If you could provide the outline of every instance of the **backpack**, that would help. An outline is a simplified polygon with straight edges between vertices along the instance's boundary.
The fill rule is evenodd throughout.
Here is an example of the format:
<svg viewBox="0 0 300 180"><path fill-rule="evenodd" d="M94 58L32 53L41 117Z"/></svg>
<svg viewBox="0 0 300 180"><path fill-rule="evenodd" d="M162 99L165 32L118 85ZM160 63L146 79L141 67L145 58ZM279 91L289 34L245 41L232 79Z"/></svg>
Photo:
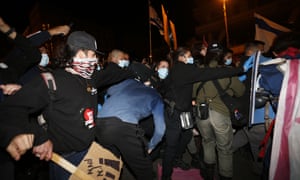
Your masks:
<svg viewBox="0 0 300 180"><path fill-rule="evenodd" d="M231 83L231 79L230 77L230 82L225 89L222 88L217 80L213 80L213 82L218 91L219 94L221 99L228 109L230 113L230 115L232 126L235 129L240 129L247 125L247 120L243 114L241 112L242 103L235 97L230 96L226 91L229 87Z"/></svg>
<svg viewBox="0 0 300 180"><path fill-rule="evenodd" d="M48 92L50 97L51 102L50 103L50 109L52 105L52 103L53 99L54 101L55 96L55 92L57 88L56 85L54 77L51 72L43 72L41 73L40 73L46 84L48 88ZM44 128L46 131L47 127L47 123L43 116L43 114L41 114L37 117L38 123L38 124Z"/></svg>

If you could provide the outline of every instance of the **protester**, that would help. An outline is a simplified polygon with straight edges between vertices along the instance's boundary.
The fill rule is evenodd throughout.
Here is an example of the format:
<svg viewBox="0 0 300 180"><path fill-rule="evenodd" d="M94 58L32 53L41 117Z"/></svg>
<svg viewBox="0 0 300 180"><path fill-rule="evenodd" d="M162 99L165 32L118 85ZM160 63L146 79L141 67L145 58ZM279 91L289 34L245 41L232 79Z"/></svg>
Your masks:
<svg viewBox="0 0 300 180"><path fill-rule="evenodd" d="M40 62L27 70L23 75L19 78L18 83L23 86L27 84L31 80L37 76L40 76L40 73L46 72L50 72L55 67L51 63L56 55L54 49L57 48L58 42L62 44L65 40L64 37L68 35L71 27L67 25L61 25L59 26L55 26L47 30L39 31L29 35L27 37L39 50L42 56ZM21 159L15 162L16 172L16 178L21 175L27 175L27 177L40 176L44 178L48 178L49 164L47 161L40 161L32 152L28 152L23 155ZM31 121L38 121L40 125L45 127L46 123L40 115L35 113L30 115ZM51 49L47 49L46 46L50 39L52 47ZM51 40L56 36L55 43Z"/></svg>
<svg viewBox="0 0 300 180"><path fill-rule="evenodd" d="M75 165L78 165L88 149L90 145L95 139L94 129L95 125L95 117L97 113L97 87L103 86L112 83L120 81L120 79L113 77L105 77L103 73L97 71L92 79L97 60L97 46L95 38L84 31L74 31L68 37L65 52L65 57L59 61L65 62L65 67L56 69L52 71L57 89L55 92L55 99L51 101L48 88L42 77L38 76L24 86L13 96L8 97L1 105L0 112L1 117L11 117L8 119L2 119L0 124L23 127L22 133L32 133L35 135L34 142L33 153L41 159L50 160L52 156L52 152L56 152ZM50 179L67 179L71 174L50 161ZM38 113L42 113L48 124L47 132L35 122L28 123L28 115L32 113ZM11 138L21 133L17 131L5 131L5 141L1 142L3 147L7 147ZM115 76L121 77L122 73Z"/></svg>
<svg viewBox="0 0 300 180"><path fill-rule="evenodd" d="M162 59L155 65L154 70L148 68L150 74L148 76L150 77L150 81L147 81L148 85L149 86L157 90L163 98L163 97L165 93L164 81L168 75L170 66L169 61L165 59ZM139 124L141 127L145 132L145 137L150 140L153 135L155 126L154 125L153 116L149 116L140 121ZM164 144L164 138L159 144L157 148L150 154L153 161L160 157L161 156L161 152L163 148Z"/></svg>
<svg viewBox="0 0 300 180"><path fill-rule="evenodd" d="M129 55L123 51L118 49L115 49L111 51L108 56L108 62L111 62L117 64L119 67L124 68L128 67L130 63L129 58L128 60L129 56Z"/></svg>
<svg viewBox="0 0 300 180"><path fill-rule="evenodd" d="M17 33L14 28L10 27L0 16L0 31L6 35L11 42L12 40L14 44L23 54L22 59L10 59L4 62L0 62L0 103L4 100L7 95L11 95L17 92L21 87L21 86L11 83L16 83L19 77L33 64L38 62L41 56L37 48L32 45L30 41L23 36ZM20 159L20 155L24 154L32 145L33 134L21 133L23 131L13 125L0 125L0 140L1 144L0 155L0 169L2 178L9 180L14 180L14 164L5 150L10 151L12 156L17 159ZM11 145L7 146L2 146L3 141L7 140L5 133L7 131L19 132L20 134L11 140ZM2 119L5 116L1 116Z"/></svg>
<svg viewBox="0 0 300 180"><path fill-rule="evenodd" d="M224 59L223 63L225 66L230 67L234 66L233 59L233 50L232 50L228 48L224 48L223 51L223 61Z"/></svg>
<svg viewBox="0 0 300 180"><path fill-rule="evenodd" d="M127 53L122 50L118 49L114 49L109 52L107 59L107 61L102 70L98 71L94 74L101 74L101 82L98 83L102 83L97 90L98 92L98 109L100 110L106 98L106 90L112 85L114 85L110 82L120 83L119 82L124 79L120 79L120 77L124 77L135 78L136 76L134 72L130 71L128 71L128 67L130 63L129 58Z"/></svg>
<svg viewBox="0 0 300 180"><path fill-rule="evenodd" d="M164 111L164 106L163 101L159 93L154 89L143 84L143 81L139 82L134 79L122 81L121 83L111 86L107 91L108 98L106 99L100 112L100 115L96 122L97 126L97 137L99 142L116 153L115 148L118 154L120 154L123 160L137 180L147 179L151 180L154 178L152 170L153 169L152 160L148 154L152 152L157 145L161 140L165 132ZM152 136L148 142L144 136L144 130L137 125L142 119L150 116L151 114L153 116L154 124L154 131Z"/></svg>
<svg viewBox="0 0 300 180"><path fill-rule="evenodd" d="M194 63L195 65L200 66L204 64L205 64L205 57L207 53L208 45L206 41L201 41L203 42L197 42L192 45L191 52L195 62Z"/></svg>
<svg viewBox="0 0 300 180"><path fill-rule="evenodd" d="M0 31L6 35L9 39L9 40L14 42L15 46L23 53L22 58L10 58L6 57L1 63L0 70L0 79L2 83L0 84L11 83L15 83L18 79L25 71L36 63L38 63L41 57L39 50L27 39L23 36L17 33L16 33L15 29L6 24L2 18L0 16Z"/></svg>
<svg viewBox="0 0 300 180"><path fill-rule="evenodd" d="M165 59L161 59L158 63L154 70L155 70L154 75L155 81L154 81L151 83L153 87L157 89L162 95L164 95L163 88L164 84L163 86L164 81L168 75L169 73L170 66L170 62L169 61Z"/></svg>
<svg viewBox="0 0 300 180"><path fill-rule="evenodd" d="M192 91L194 83L200 81L205 81L213 79L233 76L248 70L251 66L253 59L249 59L244 65L244 68L199 68L193 65L193 58L189 49L184 47L179 47L175 52L173 57L174 63L166 80L168 84L168 90L164 98L168 100L171 104L175 105L174 107L170 106L167 106L166 114L166 145L164 153L163 164L163 169L162 178L163 180L171 178L174 163L181 164L182 160L180 160L181 157L186 148L186 146L190 141L192 134L192 130L182 130L180 123L180 112L192 112Z"/></svg>

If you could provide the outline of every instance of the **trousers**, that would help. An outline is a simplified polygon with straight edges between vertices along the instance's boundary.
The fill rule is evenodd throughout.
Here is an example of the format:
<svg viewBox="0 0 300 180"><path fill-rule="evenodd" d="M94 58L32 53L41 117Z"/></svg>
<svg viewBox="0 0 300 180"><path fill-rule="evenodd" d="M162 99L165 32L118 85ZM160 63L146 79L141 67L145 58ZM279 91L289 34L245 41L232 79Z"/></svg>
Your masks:
<svg viewBox="0 0 300 180"><path fill-rule="evenodd" d="M111 117L107 118L97 119L97 127L96 134L98 142L105 147L111 150L117 156L121 155L122 159L126 164L128 168L133 174L137 180L153 180L154 176L153 171L152 160L150 156L147 152L147 147L146 140L144 137L144 132L138 125L125 122L115 117Z"/></svg>

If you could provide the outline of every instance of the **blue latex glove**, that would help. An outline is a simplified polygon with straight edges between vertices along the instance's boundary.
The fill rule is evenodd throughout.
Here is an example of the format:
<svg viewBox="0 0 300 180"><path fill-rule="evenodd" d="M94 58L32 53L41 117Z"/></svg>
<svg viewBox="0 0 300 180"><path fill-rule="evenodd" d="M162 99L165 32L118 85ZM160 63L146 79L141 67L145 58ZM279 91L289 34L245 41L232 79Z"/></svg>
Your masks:
<svg viewBox="0 0 300 180"><path fill-rule="evenodd" d="M246 74L242 75L237 78L242 82L245 81L247 76L246 75Z"/></svg>
<svg viewBox="0 0 300 180"><path fill-rule="evenodd" d="M244 72L247 72L251 67L252 69L254 58L255 60L254 56L255 58L255 54L251 56L244 62L243 66L244 70Z"/></svg>

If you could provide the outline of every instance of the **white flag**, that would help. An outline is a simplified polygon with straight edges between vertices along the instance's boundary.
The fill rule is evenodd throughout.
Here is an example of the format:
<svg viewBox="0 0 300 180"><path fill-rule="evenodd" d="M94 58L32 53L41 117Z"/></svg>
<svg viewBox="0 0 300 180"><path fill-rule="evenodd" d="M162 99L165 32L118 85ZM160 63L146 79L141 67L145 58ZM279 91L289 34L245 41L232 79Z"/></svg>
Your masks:
<svg viewBox="0 0 300 180"><path fill-rule="evenodd" d="M269 180L277 180L288 179L290 180L299 179L300 175L300 169L299 171L300 163L300 92L300 59L294 59L292 60L287 60L287 67L282 84L279 100L275 124L274 131L272 149L270 166L269 175Z"/></svg>

